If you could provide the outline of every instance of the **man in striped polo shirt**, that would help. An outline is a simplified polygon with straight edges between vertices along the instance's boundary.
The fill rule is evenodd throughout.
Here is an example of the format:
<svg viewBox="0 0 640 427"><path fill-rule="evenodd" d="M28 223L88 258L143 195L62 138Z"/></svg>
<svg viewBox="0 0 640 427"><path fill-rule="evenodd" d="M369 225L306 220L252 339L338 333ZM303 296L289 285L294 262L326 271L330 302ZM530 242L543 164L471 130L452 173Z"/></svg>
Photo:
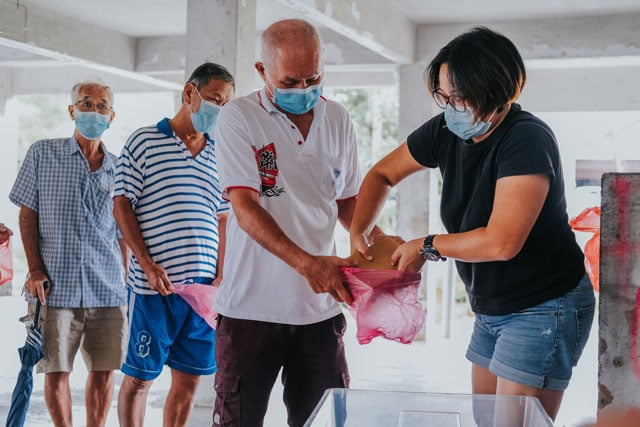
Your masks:
<svg viewBox="0 0 640 427"><path fill-rule="evenodd" d="M172 382L164 409L164 425L185 426L189 417L200 375L207 375L216 372L214 349L215 331L179 296L172 293L172 284L186 284L195 283L217 285L222 275L222 255L224 247L224 231L229 204L221 200L214 143L209 134L215 126L220 108L233 97L235 80L225 67L207 62L195 70L183 88L181 108L172 119L165 118L155 125L139 129L132 134L122 151L118 164L114 195L114 215L125 239L132 251L128 273L130 335L127 357L121 369L125 375L118 398L118 413L121 426L143 426L147 394L153 380L161 373L164 363L171 368Z"/></svg>

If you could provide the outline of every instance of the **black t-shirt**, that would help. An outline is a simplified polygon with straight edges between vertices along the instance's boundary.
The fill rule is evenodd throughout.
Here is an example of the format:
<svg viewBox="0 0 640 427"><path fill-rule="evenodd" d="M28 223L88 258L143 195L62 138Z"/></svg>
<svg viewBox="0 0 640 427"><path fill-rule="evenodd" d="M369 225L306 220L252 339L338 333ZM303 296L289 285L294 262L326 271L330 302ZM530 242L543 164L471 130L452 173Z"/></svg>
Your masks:
<svg viewBox="0 0 640 427"><path fill-rule="evenodd" d="M562 295L575 287L584 274L584 256L576 241L568 221L561 163L557 143L551 130L543 121L514 104L505 119L488 138L478 143L464 142L447 129L443 113L436 116L414 131L407 139L409 151L418 162L427 167L440 169L442 176L441 218L449 234L463 232L486 226L492 210L497 180L503 177L528 174L547 174L550 178L550 188L541 212L520 252L512 260L475 263L456 261L456 267L465 285L473 311L481 314L498 315L516 312Z"/></svg>

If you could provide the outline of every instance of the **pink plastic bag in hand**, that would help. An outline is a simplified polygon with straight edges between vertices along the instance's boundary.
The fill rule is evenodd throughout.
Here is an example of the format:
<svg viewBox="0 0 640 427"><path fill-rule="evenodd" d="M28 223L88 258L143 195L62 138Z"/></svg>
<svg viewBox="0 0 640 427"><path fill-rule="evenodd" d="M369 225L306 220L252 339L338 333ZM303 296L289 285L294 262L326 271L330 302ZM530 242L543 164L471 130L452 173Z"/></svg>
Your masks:
<svg viewBox="0 0 640 427"><path fill-rule="evenodd" d="M0 286L12 280L13 276L12 259L9 239L6 242L0 245Z"/></svg>
<svg viewBox="0 0 640 427"><path fill-rule="evenodd" d="M378 336L405 344L411 343L424 324L425 318L425 312L418 298L418 289L421 276L420 272L409 272L393 270L364 269L349 267L341 267L340 271L343 281L349 289L354 299L353 307L349 307L356 320L357 329L356 338L360 344L367 344L374 338Z"/></svg>
<svg viewBox="0 0 640 427"><path fill-rule="evenodd" d="M199 315L214 329L216 328L217 313L213 309L218 288L215 286L194 283L192 284L172 284L174 293L182 297L193 309Z"/></svg>

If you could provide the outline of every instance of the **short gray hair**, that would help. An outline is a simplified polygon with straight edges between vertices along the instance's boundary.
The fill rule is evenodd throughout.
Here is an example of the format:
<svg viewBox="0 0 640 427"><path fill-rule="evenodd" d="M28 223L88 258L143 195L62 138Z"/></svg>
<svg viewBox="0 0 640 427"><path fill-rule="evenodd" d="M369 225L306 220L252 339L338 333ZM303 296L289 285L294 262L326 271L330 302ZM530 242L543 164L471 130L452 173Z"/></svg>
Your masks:
<svg viewBox="0 0 640 427"><path fill-rule="evenodd" d="M114 99L113 93L110 87L103 81L99 77L92 76L92 77L77 83L74 85L71 91L71 101L72 105L75 104L78 94L83 87L88 86L95 86L106 90L108 94L110 104L113 105Z"/></svg>
<svg viewBox="0 0 640 427"><path fill-rule="evenodd" d="M261 36L261 58L263 63L268 68L275 60L277 50L282 43L286 41L295 41L299 43L303 43L316 42L321 49L322 43L319 33L315 27L307 21L302 19L286 19L274 23L264 30Z"/></svg>

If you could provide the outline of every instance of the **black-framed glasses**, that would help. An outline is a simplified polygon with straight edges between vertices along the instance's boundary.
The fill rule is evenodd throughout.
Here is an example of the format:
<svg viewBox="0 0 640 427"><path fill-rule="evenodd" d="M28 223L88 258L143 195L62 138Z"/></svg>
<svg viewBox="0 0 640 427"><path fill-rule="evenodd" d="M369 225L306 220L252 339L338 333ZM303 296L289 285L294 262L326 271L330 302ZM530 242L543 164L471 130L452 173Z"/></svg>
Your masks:
<svg viewBox="0 0 640 427"><path fill-rule="evenodd" d="M84 112L91 111L96 111L101 114L106 114L111 111L112 108L113 107L105 103L99 102L101 103L95 103L90 100L87 99L83 100L76 101L74 105L78 107L80 111Z"/></svg>
<svg viewBox="0 0 640 427"><path fill-rule="evenodd" d="M446 109L447 104L451 105L454 110L458 112L465 112L467 108L464 97L456 95L450 95L448 96L442 93L439 88L432 92L432 95L436 104L442 109Z"/></svg>

